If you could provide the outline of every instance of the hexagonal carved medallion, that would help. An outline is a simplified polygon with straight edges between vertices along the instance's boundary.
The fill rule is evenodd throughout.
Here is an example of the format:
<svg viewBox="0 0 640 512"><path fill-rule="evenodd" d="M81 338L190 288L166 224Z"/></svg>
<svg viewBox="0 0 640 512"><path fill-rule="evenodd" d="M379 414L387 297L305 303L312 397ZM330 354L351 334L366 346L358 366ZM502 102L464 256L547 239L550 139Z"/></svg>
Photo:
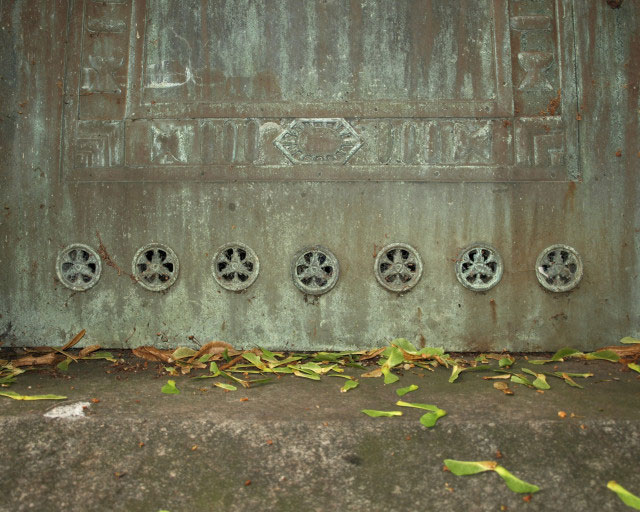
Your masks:
<svg viewBox="0 0 640 512"><path fill-rule="evenodd" d="M310 119L297 119L292 122L289 127L276 138L274 143L292 163L297 164L330 163L345 164L349 159L362 145L362 141L359 135L348 122L341 118L314 118Z"/></svg>

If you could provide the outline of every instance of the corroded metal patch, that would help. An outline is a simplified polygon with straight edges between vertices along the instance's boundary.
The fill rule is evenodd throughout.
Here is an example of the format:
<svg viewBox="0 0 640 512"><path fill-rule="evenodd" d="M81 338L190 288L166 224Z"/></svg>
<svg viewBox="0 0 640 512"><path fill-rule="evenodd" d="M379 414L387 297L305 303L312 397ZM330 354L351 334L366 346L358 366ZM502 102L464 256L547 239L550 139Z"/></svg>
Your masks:
<svg viewBox="0 0 640 512"><path fill-rule="evenodd" d="M295 285L303 292L310 295L321 295L331 290L337 282L339 277L339 262L333 253L328 249L317 244L316 246L306 247L299 251L293 258L291 268L292 277Z"/></svg>
<svg viewBox="0 0 640 512"><path fill-rule="evenodd" d="M151 291L162 291L168 289L176 281L179 271L179 263L178 258L174 251L165 244L157 243L150 243L137 250L132 262L132 274L140 285Z"/></svg>
<svg viewBox="0 0 640 512"><path fill-rule="evenodd" d="M254 283L258 276L259 272L259 259L253 250L244 244L236 242L226 244L219 248L214 257L213 266L213 275L218 284L224 288L231 291L241 291L246 289Z"/></svg>
<svg viewBox="0 0 640 512"><path fill-rule="evenodd" d="M56 272L59 280L66 287L76 291L85 291L97 284L101 274L101 260L97 252L87 245L76 243L64 248L58 255L56 262Z"/></svg>
<svg viewBox="0 0 640 512"><path fill-rule="evenodd" d="M456 261L455 268L456 277L461 284L467 288L474 291L486 291L497 285L502 278L504 267L502 259L496 248L487 243L478 242L470 245L461 250Z"/></svg>
<svg viewBox="0 0 640 512"><path fill-rule="evenodd" d="M409 245L404 243L393 243L386 246L379 251L376 257L374 265L374 273L379 284L388 290L393 292L402 293L408 291L416 285L422 276L423 268L422 261L419 254L416 249Z"/></svg>
<svg viewBox="0 0 640 512"><path fill-rule="evenodd" d="M581 257L575 249L569 246L562 244L555 244L544 249L537 258L535 270L537 279L542 286L548 290L554 292L566 292L575 288L579 283L583 275L583 265Z"/></svg>

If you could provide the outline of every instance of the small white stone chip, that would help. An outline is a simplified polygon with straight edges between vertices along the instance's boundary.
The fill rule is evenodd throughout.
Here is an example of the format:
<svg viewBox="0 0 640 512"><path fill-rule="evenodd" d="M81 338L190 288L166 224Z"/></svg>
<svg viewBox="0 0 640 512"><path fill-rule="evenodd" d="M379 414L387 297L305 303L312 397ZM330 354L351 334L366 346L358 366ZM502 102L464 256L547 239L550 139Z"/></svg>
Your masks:
<svg viewBox="0 0 640 512"><path fill-rule="evenodd" d="M90 406L90 402L77 402L77 403L58 406L50 410L43 415L48 418L65 419L75 419L84 418L85 416L84 408Z"/></svg>

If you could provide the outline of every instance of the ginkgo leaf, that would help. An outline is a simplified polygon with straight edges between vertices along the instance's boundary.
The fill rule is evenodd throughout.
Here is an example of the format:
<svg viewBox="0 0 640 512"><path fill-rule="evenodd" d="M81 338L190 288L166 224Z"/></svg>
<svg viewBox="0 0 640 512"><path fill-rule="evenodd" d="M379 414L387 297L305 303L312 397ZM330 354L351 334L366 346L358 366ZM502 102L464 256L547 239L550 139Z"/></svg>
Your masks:
<svg viewBox="0 0 640 512"><path fill-rule="evenodd" d="M518 493L522 493L531 494L539 491L539 487L533 484L530 484L516 477L503 467L492 461L482 461L474 462L445 459L444 463L449 470L454 474L458 476L472 475L483 472L490 471L494 471L500 475L511 490Z"/></svg>
<svg viewBox="0 0 640 512"><path fill-rule="evenodd" d="M445 459L444 462L445 466L455 475L460 476L471 475L487 471L493 471L497 467L497 463L493 461L462 461L449 459Z"/></svg>
<svg viewBox="0 0 640 512"><path fill-rule="evenodd" d="M174 380L168 380L166 384L161 388L161 392L165 394L179 394L180 392L178 388L176 387L175 382Z"/></svg>
<svg viewBox="0 0 640 512"><path fill-rule="evenodd" d="M503 467L498 465L494 470L497 473L504 479L508 487L513 491L517 493L532 494L540 490L540 488L536 485L528 483L516 477Z"/></svg>
<svg viewBox="0 0 640 512"><path fill-rule="evenodd" d="M359 384L359 382L354 380L347 380L341 388L340 391L342 392L346 392L357 387Z"/></svg>
<svg viewBox="0 0 640 512"><path fill-rule="evenodd" d="M588 360L606 360L612 362L617 362L620 360L620 356L616 353L610 350L602 350L598 351L585 354L585 358Z"/></svg>
<svg viewBox="0 0 640 512"><path fill-rule="evenodd" d="M360 411L371 417L385 417L402 416L403 413L400 411L385 411L366 409L364 409Z"/></svg>
<svg viewBox="0 0 640 512"><path fill-rule="evenodd" d="M640 510L640 497L633 494L628 491L623 487L614 481L609 481L606 487L616 493L621 500L628 506L637 510Z"/></svg>
<svg viewBox="0 0 640 512"><path fill-rule="evenodd" d="M401 397L405 395L410 392L414 391L418 389L417 385L412 384L412 385L405 387L396 389L396 394Z"/></svg>
<svg viewBox="0 0 640 512"><path fill-rule="evenodd" d="M217 382L215 382L214 385L215 386L228 391L236 391L238 388L236 386L229 384Z"/></svg>
<svg viewBox="0 0 640 512"><path fill-rule="evenodd" d="M36 395L22 395L12 391L0 391L0 396L4 396L16 400L32 401L33 400L60 400L65 399L68 397L59 395L52 394Z"/></svg>
<svg viewBox="0 0 640 512"><path fill-rule="evenodd" d="M385 385L394 383L398 381L399 377L393 373L391 371L389 368L384 367L381 369L383 376L384 374L384 383Z"/></svg>

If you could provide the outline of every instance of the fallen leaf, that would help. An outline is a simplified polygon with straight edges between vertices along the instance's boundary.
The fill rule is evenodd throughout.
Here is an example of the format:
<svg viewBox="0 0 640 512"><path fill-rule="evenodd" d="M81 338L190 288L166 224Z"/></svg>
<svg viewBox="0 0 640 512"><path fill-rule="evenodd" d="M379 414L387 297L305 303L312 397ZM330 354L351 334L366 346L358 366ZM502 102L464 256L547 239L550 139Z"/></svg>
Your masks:
<svg viewBox="0 0 640 512"><path fill-rule="evenodd" d="M95 404L100 403L100 399L96 398L92 398L91 401L91 402Z"/></svg>
<svg viewBox="0 0 640 512"><path fill-rule="evenodd" d="M16 367L26 366L47 365L51 365L56 364L64 359L64 356L53 352L45 355L39 356L25 356L12 361L12 365Z"/></svg>
<svg viewBox="0 0 640 512"><path fill-rule="evenodd" d="M628 352L635 353L635 352L640 353L640 348L634 351L633 347L609 347L609 348L600 350L593 352L585 354L585 358L588 360L606 360L612 362L618 362L621 356L617 353L620 349L622 351L629 348L633 349Z"/></svg>
<svg viewBox="0 0 640 512"><path fill-rule="evenodd" d="M102 347L99 345L90 345L80 350L78 356L81 358L85 357L96 351L100 349Z"/></svg>
<svg viewBox="0 0 640 512"><path fill-rule="evenodd" d="M347 380L340 390L342 392L346 392L357 387L359 384L359 382L355 380Z"/></svg>
<svg viewBox="0 0 640 512"><path fill-rule="evenodd" d="M541 489L536 485L528 483L518 478L511 473L502 466L497 466L494 471L499 474L505 481L508 487L513 491L517 493L526 494L533 494Z"/></svg>
<svg viewBox="0 0 640 512"><path fill-rule="evenodd" d="M623 487L616 482L612 480L607 483L607 488L611 490L616 493L621 500L628 506L637 510L640 510L640 497L633 494L628 491Z"/></svg>
<svg viewBox="0 0 640 512"><path fill-rule="evenodd" d="M418 389L417 385L412 384L412 385L405 387L396 389L396 394L401 397L405 395L410 392L414 391Z"/></svg>
<svg viewBox="0 0 640 512"><path fill-rule="evenodd" d="M620 341L620 343L625 344L640 344L640 339L635 338L627 336L627 337L622 338Z"/></svg>
<svg viewBox="0 0 640 512"><path fill-rule="evenodd" d="M78 333L67 343L60 349L63 351L67 350L71 348L81 340L84 336L87 330L83 329Z"/></svg>
<svg viewBox="0 0 640 512"><path fill-rule="evenodd" d="M557 415L561 418L563 419L566 418L567 414L565 411L558 411Z"/></svg>
<svg viewBox="0 0 640 512"><path fill-rule="evenodd" d="M445 459L445 465L452 473L458 476L472 475L483 472L490 471L494 471L500 475L511 490L518 493L534 493L540 490L538 486L525 482L516 477L503 467L498 465L495 461L484 461L474 462Z"/></svg>
<svg viewBox="0 0 640 512"><path fill-rule="evenodd" d="M640 365L635 363L629 363L628 366L630 369L635 371L639 373L640 373Z"/></svg>
<svg viewBox="0 0 640 512"><path fill-rule="evenodd" d="M194 445L191 447L191 451L194 451L198 449L198 445Z"/></svg>
<svg viewBox="0 0 640 512"><path fill-rule="evenodd" d="M244 484L246 486L252 485L251 484L251 480L246 480Z"/></svg>
<svg viewBox="0 0 640 512"><path fill-rule="evenodd" d="M141 346L132 350L133 355L140 358L150 361L155 362L160 362L169 363L171 356L172 351L166 350L161 350L151 346Z"/></svg>
<svg viewBox="0 0 640 512"><path fill-rule="evenodd" d="M485 376L481 378L484 380L501 380L510 379L512 375L508 373L506 374L495 376Z"/></svg>
<svg viewBox="0 0 640 512"><path fill-rule="evenodd" d="M0 396L4 396L16 400L32 401L33 400L60 400L65 399L68 397L59 395L52 394L36 395L22 395L12 391L0 391Z"/></svg>
<svg viewBox="0 0 640 512"><path fill-rule="evenodd" d="M479 461L475 462L454 460L450 459L445 459L444 462L446 468L455 475L458 476L472 475L487 471L493 471L497 467L497 463L493 461Z"/></svg>
<svg viewBox="0 0 640 512"><path fill-rule="evenodd" d="M222 355L226 349L228 351L232 351L234 350L233 346L228 343L221 341L211 341L202 346L191 358L189 361L190 363L204 355Z"/></svg>
<svg viewBox="0 0 640 512"><path fill-rule="evenodd" d="M161 392L165 394L179 394L180 392L176 386L174 380L168 380L166 384L161 388Z"/></svg>
<svg viewBox="0 0 640 512"><path fill-rule="evenodd" d="M366 409L364 409L360 411L371 417L385 417L402 416L403 413L400 411L385 411Z"/></svg>
<svg viewBox="0 0 640 512"><path fill-rule="evenodd" d="M196 351L190 348L186 347L178 347L171 355L171 361L177 361L195 356Z"/></svg>
<svg viewBox="0 0 640 512"><path fill-rule="evenodd" d="M380 368L375 368L375 369L361 375L361 377L366 378L376 378L382 376L382 369Z"/></svg>
<svg viewBox="0 0 640 512"><path fill-rule="evenodd" d="M216 381L213 385L227 391L236 391L238 388L236 386L229 384L217 382Z"/></svg>
<svg viewBox="0 0 640 512"><path fill-rule="evenodd" d="M509 395L514 395L513 391L509 388L508 384L504 382L495 382L493 385L494 388L502 391L504 394Z"/></svg>

